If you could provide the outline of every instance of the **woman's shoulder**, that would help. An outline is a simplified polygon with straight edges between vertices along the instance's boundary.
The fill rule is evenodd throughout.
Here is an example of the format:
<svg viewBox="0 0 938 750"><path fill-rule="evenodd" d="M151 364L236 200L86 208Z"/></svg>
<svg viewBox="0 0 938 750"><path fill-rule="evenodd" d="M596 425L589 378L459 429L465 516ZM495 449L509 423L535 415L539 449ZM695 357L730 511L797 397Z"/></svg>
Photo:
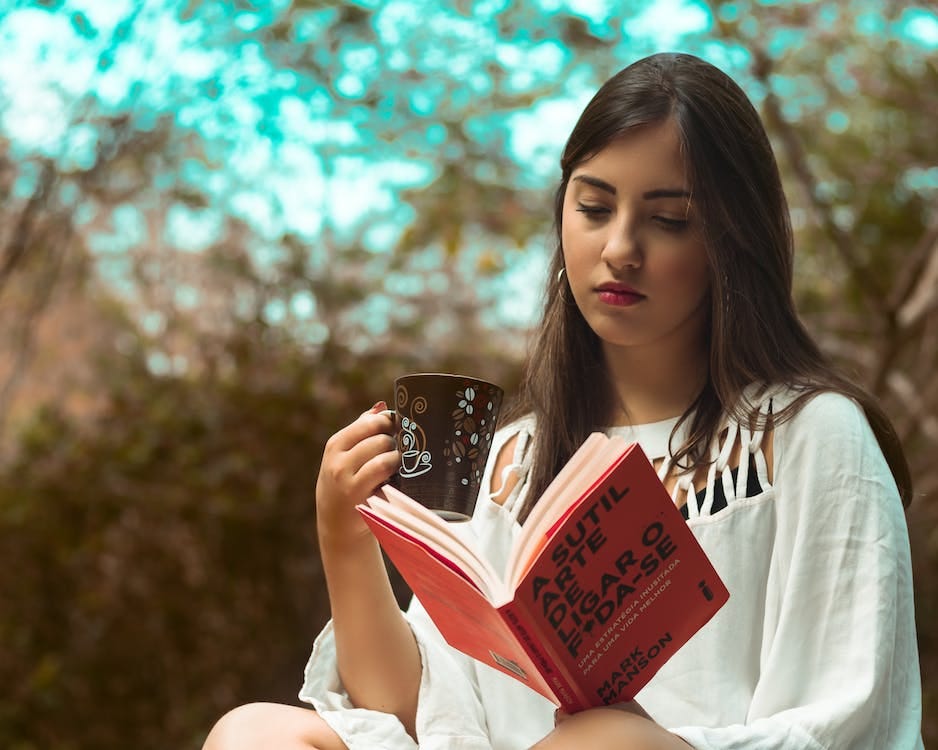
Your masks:
<svg viewBox="0 0 938 750"><path fill-rule="evenodd" d="M851 445L862 453L869 449L879 450L874 434L861 405L848 395L832 389L805 387L781 384L769 386L753 386L744 391L740 407L737 412L740 426L746 426L763 435L762 443L775 458L774 465L781 457L808 453L828 456Z"/></svg>
<svg viewBox="0 0 938 750"><path fill-rule="evenodd" d="M902 505L895 479L882 448L860 402L839 391L824 388L813 391L786 389L779 402L795 408L773 427L773 486L778 497L786 500L775 505L789 518L794 518L803 511L816 521L820 518L830 519L832 515L844 523L865 523L871 519L888 517L900 529L903 523Z"/></svg>
<svg viewBox="0 0 938 750"><path fill-rule="evenodd" d="M771 413L781 418L778 423L780 428L788 425L790 430L800 433L805 430L810 435L816 430L821 430L828 435L832 433L865 431L869 426L861 405L851 397L838 391L827 389L809 389L790 386L779 386L771 390Z"/></svg>
<svg viewBox="0 0 938 750"><path fill-rule="evenodd" d="M776 421L772 429L776 458L800 461L817 459L841 466L854 465L869 458L882 455L880 447L862 406L856 400L841 392L828 389L809 390L786 387L773 396L772 412Z"/></svg>

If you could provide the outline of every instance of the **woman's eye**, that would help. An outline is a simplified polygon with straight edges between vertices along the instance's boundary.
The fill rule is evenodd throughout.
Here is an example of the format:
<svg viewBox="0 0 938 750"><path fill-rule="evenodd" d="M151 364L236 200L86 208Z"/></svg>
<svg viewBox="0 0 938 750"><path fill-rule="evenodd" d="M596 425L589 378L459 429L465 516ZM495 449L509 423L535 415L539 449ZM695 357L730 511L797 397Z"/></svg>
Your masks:
<svg viewBox="0 0 938 750"><path fill-rule="evenodd" d="M576 210L581 213L585 214L588 218L595 219L600 218L609 213L609 209L603 206L578 203Z"/></svg>
<svg viewBox="0 0 938 750"><path fill-rule="evenodd" d="M661 216L656 216L652 218L663 228L670 231L681 231L687 228L689 222L685 219L677 219Z"/></svg>

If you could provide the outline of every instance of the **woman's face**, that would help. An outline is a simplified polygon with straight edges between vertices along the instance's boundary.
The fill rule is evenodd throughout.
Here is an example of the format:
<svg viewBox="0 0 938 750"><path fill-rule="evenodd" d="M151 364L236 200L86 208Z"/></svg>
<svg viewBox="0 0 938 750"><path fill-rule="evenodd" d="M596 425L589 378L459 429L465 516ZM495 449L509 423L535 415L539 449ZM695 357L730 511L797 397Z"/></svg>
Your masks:
<svg viewBox="0 0 938 750"><path fill-rule="evenodd" d="M607 349L623 347L691 347L698 352L703 342L708 309L709 269L699 221L692 199L675 125L669 121L637 128L613 142L574 169L565 192L562 216L561 237L568 282L581 313Z"/></svg>

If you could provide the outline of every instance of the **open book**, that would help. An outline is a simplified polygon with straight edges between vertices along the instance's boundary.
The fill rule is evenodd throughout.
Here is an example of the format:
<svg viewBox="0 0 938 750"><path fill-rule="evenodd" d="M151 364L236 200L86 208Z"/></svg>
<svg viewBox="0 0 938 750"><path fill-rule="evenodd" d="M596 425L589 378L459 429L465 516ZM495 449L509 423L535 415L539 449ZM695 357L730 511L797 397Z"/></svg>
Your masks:
<svg viewBox="0 0 938 750"><path fill-rule="evenodd" d="M386 486L358 507L381 545L451 646L521 681L569 712L631 699L667 660L701 628L729 598L727 590L638 444L596 433L588 438L542 495L513 542L506 569L500 574L472 547L470 524L449 524L393 487Z"/></svg>

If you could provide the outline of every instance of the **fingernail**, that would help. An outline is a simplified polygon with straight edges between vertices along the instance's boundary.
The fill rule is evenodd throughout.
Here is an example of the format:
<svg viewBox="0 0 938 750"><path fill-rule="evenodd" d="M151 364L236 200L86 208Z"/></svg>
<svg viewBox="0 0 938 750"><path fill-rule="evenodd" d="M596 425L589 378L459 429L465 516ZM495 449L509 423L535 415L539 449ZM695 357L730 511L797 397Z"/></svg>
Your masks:
<svg viewBox="0 0 938 750"><path fill-rule="evenodd" d="M387 409L387 405L385 401L381 400L373 405L370 410L371 413L378 413Z"/></svg>

